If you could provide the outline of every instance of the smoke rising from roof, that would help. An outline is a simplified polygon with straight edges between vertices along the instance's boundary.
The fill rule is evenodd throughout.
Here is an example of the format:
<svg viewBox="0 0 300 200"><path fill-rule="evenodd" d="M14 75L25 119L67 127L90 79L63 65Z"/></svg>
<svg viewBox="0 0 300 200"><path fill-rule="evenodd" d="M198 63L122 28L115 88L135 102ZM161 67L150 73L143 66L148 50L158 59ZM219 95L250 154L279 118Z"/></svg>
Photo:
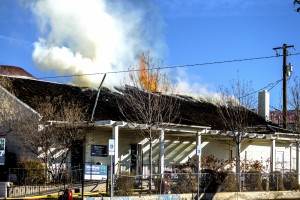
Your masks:
<svg viewBox="0 0 300 200"><path fill-rule="evenodd" d="M60 0L56 1L50 0L36 0L30 7L36 19L39 30L40 36L39 40L34 43L34 50L32 55L35 66L41 69L54 71L59 75L89 74L110 72L127 70L138 64L142 52L149 51L153 57L160 58L164 57L166 50L163 35L164 23L160 14L152 1L130 0L123 1L117 0ZM173 81L178 85L177 91L181 94L196 96L204 96L209 99L215 94L208 91L207 87L190 81L189 75L179 70L172 74ZM74 76L72 82L77 85L97 88L102 80L103 75ZM110 87L122 84L129 78L129 73L120 73L116 74L107 74L104 85Z"/></svg>
<svg viewBox="0 0 300 200"><path fill-rule="evenodd" d="M177 90L179 94L183 94L194 97L195 98L199 100L205 100L203 101L213 102L217 97L218 99L218 94L212 90L212 86L205 84L200 81L201 80L201 76L194 75L194 77L188 74L186 70L187 69L179 68L176 71L174 78L176 83L177 83Z"/></svg>
<svg viewBox="0 0 300 200"><path fill-rule="evenodd" d="M37 67L47 70L55 70L59 75L101 73L112 71L127 70L129 66L137 62L141 52L150 50L154 55L160 54L164 52L164 44L162 41L163 22L154 5L149 1L128 0L124 1L88 0L61 0L57 1L49 0L40 0L30 6L36 18L41 35L39 40L34 43L33 61ZM80 76L74 77L73 83L83 86L97 87L99 84L103 75L97 75L93 76ZM105 81L106 85L117 85L124 81L128 74L120 73L121 74L108 75Z"/></svg>

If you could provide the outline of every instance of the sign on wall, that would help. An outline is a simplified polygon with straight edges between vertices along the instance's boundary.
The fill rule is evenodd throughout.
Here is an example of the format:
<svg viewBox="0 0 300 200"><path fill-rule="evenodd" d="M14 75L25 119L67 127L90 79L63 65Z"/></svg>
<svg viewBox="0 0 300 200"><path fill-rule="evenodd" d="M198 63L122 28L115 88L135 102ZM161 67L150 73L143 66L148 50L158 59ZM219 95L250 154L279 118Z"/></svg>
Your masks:
<svg viewBox="0 0 300 200"><path fill-rule="evenodd" d="M4 165L5 163L5 138L0 138L0 165Z"/></svg>
<svg viewBox="0 0 300 200"><path fill-rule="evenodd" d="M85 164L85 168L84 179L87 180L107 180L107 165L88 164Z"/></svg>
<svg viewBox="0 0 300 200"><path fill-rule="evenodd" d="M91 156L106 157L108 156L107 150L107 146L105 145L91 145Z"/></svg>

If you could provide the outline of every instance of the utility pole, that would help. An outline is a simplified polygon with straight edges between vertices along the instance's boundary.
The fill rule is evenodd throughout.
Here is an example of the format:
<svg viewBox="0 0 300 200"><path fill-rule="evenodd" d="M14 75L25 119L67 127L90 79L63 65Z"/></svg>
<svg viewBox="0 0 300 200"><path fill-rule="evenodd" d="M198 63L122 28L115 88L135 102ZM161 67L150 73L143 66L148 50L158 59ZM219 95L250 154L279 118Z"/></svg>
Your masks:
<svg viewBox="0 0 300 200"><path fill-rule="evenodd" d="M294 48L294 45L289 45L283 44L283 46L281 47L277 47L272 49L275 50L278 56L283 56L283 128L286 129L287 127L287 78L292 70L291 67L292 67L290 63L287 67L286 60L287 62L288 50L286 49L290 48ZM278 50L281 49L283 50L283 54L281 55L277 53L277 49Z"/></svg>

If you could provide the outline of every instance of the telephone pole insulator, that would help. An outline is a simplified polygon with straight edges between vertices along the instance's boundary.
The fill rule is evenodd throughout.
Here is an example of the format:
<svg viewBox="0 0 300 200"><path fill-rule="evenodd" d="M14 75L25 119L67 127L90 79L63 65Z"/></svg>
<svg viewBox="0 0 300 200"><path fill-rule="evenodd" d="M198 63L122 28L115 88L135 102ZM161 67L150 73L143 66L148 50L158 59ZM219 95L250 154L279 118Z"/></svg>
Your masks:
<svg viewBox="0 0 300 200"><path fill-rule="evenodd" d="M283 128L285 128L286 130L288 122L287 121L287 77L290 76L291 70L292 70L292 66L291 64L287 65L286 63L288 54L288 48L294 48L294 45L289 45L283 44L283 46L281 47L277 47L272 49L275 50L278 56L283 56ZM282 55L278 54L277 50L279 50L281 49L283 50L283 54Z"/></svg>

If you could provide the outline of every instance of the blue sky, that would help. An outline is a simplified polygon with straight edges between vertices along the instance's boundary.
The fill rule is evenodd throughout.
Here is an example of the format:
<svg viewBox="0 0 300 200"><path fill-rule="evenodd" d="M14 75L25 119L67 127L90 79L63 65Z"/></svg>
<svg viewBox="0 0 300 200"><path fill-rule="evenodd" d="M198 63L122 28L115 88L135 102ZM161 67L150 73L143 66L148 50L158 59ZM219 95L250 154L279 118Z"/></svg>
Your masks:
<svg viewBox="0 0 300 200"><path fill-rule="evenodd" d="M73 15L76 5L81 9L91 10L91 7L83 7L68 0L64 0L65 4L50 5L39 3L34 0L1 0L0 11L2 16L0 20L0 64L20 66L36 77L42 77L73 74L72 66L56 57L48 58L43 56L56 53L67 59L70 53L72 62L79 59L81 64L95 66L94 61L99 65L111 65L110 68L93 69L92 71L85 71L78 68L73 73L85 73L109 71L128 69L128 65L133 65L136 52L147 49L164 62L162 66L172 66L259 57L277 55L273 48L286 44L295 46L296 50L290 49L291 54L300 52L300 14L294 11L293 0L268 0L260 1L252 0L248 1L238 0L213 0L209 1L197 0L162 0L145 1L131 0L126 3L122 1L98 1L103 3L99 4L94 0L83 1L101 9L102 16L95 16L96 21L91 25L99 29L90 28L84 19L88 12L78 16ZM212 95L217 91L220 85L228 85L229 80L236 79L238 74L241 79L252 81L254 90L259 90L272 83L282 78L282 57L277 58L209 65L205 65L167 70L171 77L178 82L182 91L188 94L195 94L201 96ZM282 96L282 81L271 90L271 105L279 109ZM289 56L288 61L294 65L292 78L300 75L300 56ZM104 40L94 40L97 44L89 43L92 32L102 36ZM103 57L90 55L100 52L106 55L105 58L112 57L109 61L103 63ZM81 30L90 30L88 37L81 37ZM116 32L120 33L112 40L106 39ZM117 29L108 25L112 21L111 25L118 24ZM61 79L50 79L57 82L66 81ZM104 49L114 47L117 51ZM60 65L68 65L62 69ZM69 10L70 3L74 4ZM109 44L102 44L107 40ZM77 17L82 20L76 21ZM290 86L293 81L289 81Z"/></svg>

